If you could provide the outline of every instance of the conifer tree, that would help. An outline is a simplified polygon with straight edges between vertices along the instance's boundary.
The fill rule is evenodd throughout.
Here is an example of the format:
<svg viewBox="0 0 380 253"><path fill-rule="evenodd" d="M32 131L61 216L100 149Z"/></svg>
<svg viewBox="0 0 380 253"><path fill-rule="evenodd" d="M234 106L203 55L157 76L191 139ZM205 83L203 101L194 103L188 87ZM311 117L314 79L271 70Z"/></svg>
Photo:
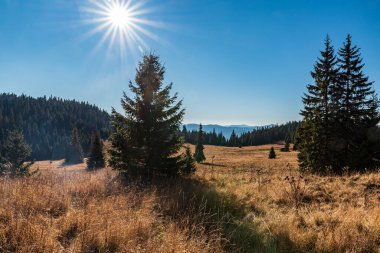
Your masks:
<svg viewBox="0 0 380 253"><path fill-rule="evenodd" d="M13 177L23 176L27 176L31 175L30 168L33 162L26 163L27 158L31 155L32 150L30 146L26 143L22 131L14 130L9 133L4 145L2 152L2 161L0 161L0 175L5 175L5 174L9 175Z"/></svg>
<svg viewBox="0 0 380 253"><path fill-rule="evenodd" d="M206 160L205 154L204 156L203 135L202 124L200 124L197 139L197 144L196 144L194 157L197 163L200 163Z"/></svg>
<svg viewBox="0 0 380 253"><path fill-rule="evenodd" d="M325 48L314 67L314 71L310 73L314 80L314 84L309 84L307 87L308 93L303 96L304 109L301 112L303 120L298 131L298 148L300 152L299 156L300 168L321 172L326 172L330 169L331 159L330 151L329 153L332 128L333 116L331 104L332 98L332 93L335 89L338 73L336 65L337 61L334 54L334 50L328 35L325 41Z"/></svg>
<svg viewBox="0 0 380 253"><path fill-rule="evenodd" d="M310 169L317 172L325 172L332 171L340 175L344 170L355 171L363 171L369 169L375 169L378 165L379 138L375 137L378 130L379 116L378 107L379 103L373 88L373 83L368 81L368 77L364 75L362 70L364 65L358 47L353 45L349 34L343 46L339 51L339 56L337 61L328 37L325 44L326 48L316 65L312 74L316 84L308 86L308 93L303 99L305 107L301 114L304 117L301 126L297 132L296 139L297 146L300 151L299 158L301 169Z"/></svg>
<svg viewBox="0 0 380 253"><path fill-rule="evenodd" d="M223 146L227 145L226 144L226 140L221 131L217 136L218 144L218 145Z"/></svg>
<svg viewBox="0 0 380 253"><path fill-rule="evenodd" d="M268 157L270 159L275 159L276 158L276 154L275 151L273 147L271 147Z"/></svg>
<svg viewBox="0 0 380 253"><path fill-rule="evenodd" d="M186 146L185 155L184 153L183 162L183 166L181 170L181 173L185 175L189 175L195 172L196 169L195 160L192 154L189 146Z"/></svg>
<svg viewBox="0 0 380 253"><path fill-rule="evenodd" d="M345 42L339 52L338 62L339 66L339 89L337 94L339 103L337 115L338 122L336 135L339 136L339 155L336 156L338 160L337 168L347 167L351 170L357 170L372 169L376 167L373 158L375 152L374 148L376 147L375 141L369 138L379 122L378 103L373 87L373 82L369 82L369 78L363 74L363 69L364 65L360 54L360 49L352 44L350 35L348 35Z"/></svg>
<svg viewBox="0 0 380 253"><path fill-rule="evenodd" d="M87 160L87 168L88 170L92 170L100 168L103 168L105 165L105 163L103 151L103 144L100 138L99 133L95 133L93 137L93 139L90 150L90 154Z"/></svg>
<svg viewBox="0 0 380 253"><path fill-rule="evenodd" d="M144 181L151 181L154 175L177 175L180 169L181 157L178 152L182 145L182 139L179 133L179 129L183 118L184 112L182 108L182 101L177 102L177 93L173 96L170 95L172 84L165 86L163 85L165 69L160 62L158 56L153 54L149 54L144 56L138 67L134 85L130 80L129 87L134 96L132 99L125 92L121 102L124 110L124 115L112 110L112 120L113 132L110 139L112 146L109 152L110 158L109 162L110 166L126 175L140 178Z"/></svg>
<svg viewBox="0 0 380 253"><path fill-rule="evenodd" d="M287 138L285 141L284 149L283 147L281 150L283 152L289 152L290 150L290 140Z"/></svg>
<svg viewBox="0 0 380 253"><path fill-rule="evenodd" d="M229 146L234 147L235 147L239 146L238 137L235 132L234 130L233 130L230 137L228 142L229 144Z"/></svg>
<svg viewBox="0 0 380 253"><path fill-rule="evenodd" d="M70 144L67 148L66 153L65 163L70 164L75 164L82 163L83 161L83 152L81 144L79 140L78 132L77 128L74 128L72 132L72 136Z"/></svg>

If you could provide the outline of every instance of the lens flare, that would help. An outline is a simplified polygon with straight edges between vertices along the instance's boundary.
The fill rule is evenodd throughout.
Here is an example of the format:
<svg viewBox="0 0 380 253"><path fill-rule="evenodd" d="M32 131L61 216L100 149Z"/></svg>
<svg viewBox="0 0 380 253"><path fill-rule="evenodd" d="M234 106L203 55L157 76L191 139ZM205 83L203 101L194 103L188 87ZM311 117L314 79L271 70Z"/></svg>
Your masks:
<svg viewBox="0 0 380 253"><path fill-rule="evenodd" d="M120 49L121 56L125 58L127 49L133 54L137 51L145 51L149 49L146 39L159 41L159 37L148 29L154 27L159 29L162 24L148 19L146 15L151 13L153 9L144 8L144 1L122 0L88 0L87 4L81 8L86 17L84 20L85 24L94 26L90 31L86 33L84 37L90 37L98 34L102 34L96 49L98 49L104 46L104 44L108 43L108 49L111 50L116 47Z"/></svg>

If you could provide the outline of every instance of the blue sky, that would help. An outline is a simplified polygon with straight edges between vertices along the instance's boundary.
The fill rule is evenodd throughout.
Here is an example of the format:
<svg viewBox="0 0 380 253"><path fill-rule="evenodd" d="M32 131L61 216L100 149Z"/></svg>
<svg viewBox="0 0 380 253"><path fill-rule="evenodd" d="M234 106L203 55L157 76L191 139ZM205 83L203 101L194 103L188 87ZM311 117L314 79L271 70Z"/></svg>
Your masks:
<svg viewBox="0 0 380 253"><path fill-rule="evenodd" d="M143 4L140 9L149 11L140 17L156 22L157 26L145 26L149 31L157 36L158 40L142 35L148 49L160 55L167 69L166 81L174 83L173 89L183 98L186 111L185 123L205 123L262 125L300 119L299 111L302 106L301 100L306 84L312 81L309 73L323 45L326 34L330 35L336 48L341 46L347 33L351 33L355 44L362 48L362 55L366 64L365 72L375 84L375 90L380 91L380 0L329 0L288 0L152 0ZM83 35L95 26L85 25L83 19L87 17L82 8L89 0L0 0L0 92L10 92L35 96L51 95L93 103L109 111L112 106L120 110L120 99L123 90L127 90L128 79L133 79L136 65L141 53L136 47L121 58L116 45L107 51L108 43L94 51L103 33L85 39Z"/></svg>

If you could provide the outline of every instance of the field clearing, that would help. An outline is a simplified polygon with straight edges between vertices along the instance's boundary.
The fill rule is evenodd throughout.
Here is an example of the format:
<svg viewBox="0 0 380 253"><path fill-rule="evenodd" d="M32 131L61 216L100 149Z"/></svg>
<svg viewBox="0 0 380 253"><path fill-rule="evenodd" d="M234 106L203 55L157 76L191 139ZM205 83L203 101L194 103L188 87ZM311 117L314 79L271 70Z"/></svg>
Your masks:
<svg viewBox="0 0 380 253"><path fill-rule="evenodd" d="M277 159L271 160L267 158L271 144L267 146L235 148L225 147L205 146L205 153L207 160L204 164L200 165L196 174L197 178L206 182L218 192L232 196L244 209L246 213L245 221L253 224L257 229L259 233L264 234L267 240L275 242L279 251L290 252L380 252L380 173L376 172L364 174L347 175L342 177L332 176L319 176L307 174L299 175L297 163L297 152L280 152L279 149L283 146L275 145Z"/></svg>
<svg viewBox="0 0 380 253"><path fill-rule="evenodd" d="M156 187L142 188L135 185L124 186L118 181L117 173L108 168L93 172L85 171L85 164L66 166L62 165L62 161L42 161L34 163L34 169L39 168L39 174L25 179L14 179L0 178L0 252L161 252L223 252L220 234L217 230L207 232L203 229L202 220L198 222L175 206L179 201L170 192L172 188L163 188L159 192ZM197 215L190 210L192 217Z"/></svg>
<svg viewBox="0 0 380 253"><path fill-rule="evenodd" d="M0 179L0 252L225 252L380 252L380 172L349 175L341 177L304 174L300 177L297 164L297 152L280 152L281 145L274 145L278 158L270 161L267 157L271 145L237 148L205 146L206 162L199 165L196 173L192 178L150 187L131 185L123 186L118 179L117 173L108 168L93 172L87 172L85 164L66 166L61 161L37 161L32 168L39 169L39 174L27 179Z"/></svg>

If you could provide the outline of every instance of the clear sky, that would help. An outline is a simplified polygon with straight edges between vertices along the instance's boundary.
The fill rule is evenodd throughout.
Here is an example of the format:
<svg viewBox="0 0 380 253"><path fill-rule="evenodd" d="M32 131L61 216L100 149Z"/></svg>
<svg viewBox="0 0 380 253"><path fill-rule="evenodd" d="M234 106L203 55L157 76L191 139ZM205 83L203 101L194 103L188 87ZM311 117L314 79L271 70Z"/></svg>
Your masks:
<svg viewBox="0 0 380 253"><path fill-rule="evenodd" d="M120 110L120 99L123 90L127 90L128 80L134 78L136 64L141 55L140 49L152 51L160 55L167 69L166 81L174 83L173 89L183 98L186 111L185 123L205 123L262 125L300 119L301 97L307 84L312 81L309 73L323 45L326 34L330 35L336 48L341 46L347 33L351 33L355 44L362 48L362 55L366 64L365 71L375 83L375 89L380 93L380 0L186 0L150 0L138 7L138 19L150 21L139 24L146 32L135 30L143 40L132 44L124 54L120 54L120 44L114 43L109 50L109 41L98 47L105 30L87 37L88 32L100 24L88 24L87 20L97 14L88 12L92 0L0 0L0 92L22 93L33 96L50 95L93 103L108 111L113 107ZM132 1L135 5L142 1Z"/></svg>

